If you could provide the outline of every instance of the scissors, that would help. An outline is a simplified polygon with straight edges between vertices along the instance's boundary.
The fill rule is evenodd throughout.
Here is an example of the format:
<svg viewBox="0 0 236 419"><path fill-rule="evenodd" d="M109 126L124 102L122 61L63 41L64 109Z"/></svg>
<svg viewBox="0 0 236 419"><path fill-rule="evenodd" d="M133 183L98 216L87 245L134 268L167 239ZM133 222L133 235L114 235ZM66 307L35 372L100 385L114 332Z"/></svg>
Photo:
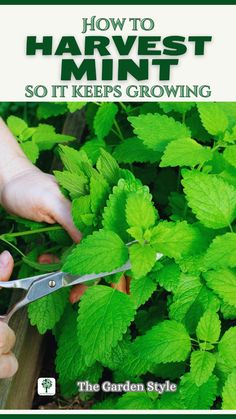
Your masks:
<svg viewBox="0 0 236 419"><path fill-rule="evenodd" d="M58 290L62 288L79 284L109 276L118 273L127 271L131 269L131 264L129 259L124 265L110 272L102 272L98 274L87 274L82 276L65 273L60 271L47 274L43 274L7 282L0 281L0 287L12 289L22 289L27 291L25 296L19 301L4 315L0 316L0 321L8 323L15 312L26 305ZM156 253L156 260L159 260L163 256L161 253Z"/></svg>

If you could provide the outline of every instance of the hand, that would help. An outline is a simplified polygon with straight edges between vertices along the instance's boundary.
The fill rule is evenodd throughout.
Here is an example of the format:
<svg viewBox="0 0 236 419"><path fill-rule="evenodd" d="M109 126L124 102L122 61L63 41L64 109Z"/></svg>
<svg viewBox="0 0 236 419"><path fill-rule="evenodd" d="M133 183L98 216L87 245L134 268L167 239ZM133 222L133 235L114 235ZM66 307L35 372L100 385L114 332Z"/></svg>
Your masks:
<svg viewBox="0 0 236 419"><path fill-rule="evenodd" d="M73 304L79 301L82 296L88 287L87 286L83 284L79 284L72 287L70 294L70 302ZM123 275L118 283L112 284L111 283L111 287L125 293L129 293L129 281L130 283L128 276L127 278ZM59 262L59 260L56 255L48 254L43 254L38 258L38 262L42 264L50 264Z"/></svg>
<svg viewBox="0 0 236 419"><path fill-rule="evenodd" d="M11 213L27 219L39 222L45 222L51 224L58 223L63 226L75 242L81 241L81 233L76 229L71 216L71 203L63 196L55 179L52 175L44 173L27 161L22 158L15 162L16 167L14 171L4 183L0 192L0 200L5 209Z"/></svg>
<svg viewBox="0 0 236 419"><path fill-rule="evenodd" d="M13 376L16 372L18 368L18 363L14 355L11 350L15 343L15 335L13 331L9 327L6 323L0 321L0 378L7 378ZM0 255L0 281L6 281L10 278L13 268L14 263L12 258L9 252L5 251Z"/></svg>

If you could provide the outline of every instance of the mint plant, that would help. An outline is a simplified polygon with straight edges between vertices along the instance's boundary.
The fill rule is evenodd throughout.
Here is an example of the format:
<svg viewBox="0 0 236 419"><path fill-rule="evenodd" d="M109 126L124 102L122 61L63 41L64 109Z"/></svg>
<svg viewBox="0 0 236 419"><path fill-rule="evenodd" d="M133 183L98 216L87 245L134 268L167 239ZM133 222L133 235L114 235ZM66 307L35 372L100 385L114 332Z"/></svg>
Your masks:
<svg viewBox="0 0 236 419"><path fill-rule="evenodd" d="M104 395L100 393L94 396L94 409L235 409L236 391L236 296L236 159L236 103L169 103L140 104L106 103L64 103L40 104L37 109L38 124L34 129L18 117L9 116L8 124L31 159L36 162L41 151L53 153L63 163L63 169L55 169L54 173L65 195L72 199L72 212L74 223L83 235L82 242L76 246L59 226L52 227L10 217L4 222L9 224L9 232L4 231L0 236L4 246L8 243L19 256L19 276L51 267L38 265L37 257L43 250L56 252L60 258L59 267L67 272L80 275L112 271L130 260L131 270L105 277L98 283L90 282L78 305L71 306L68 300L68 290L61 290L30 305L29 316L31 323L37 326L40 334L52 329L57 342L56 366L62 393L66 398L77 394L76 382L86 380L94 384L109 376L115 382L172 381L177 384L177 392L160 394L151 392ZM53 126L41 122L48 119L60 120L68 112L83 112L86 123L85 134L79 143L72 137L58 134ZM118 283L122 275L131 283L126 294L109 285ZM157 254L163 254L158 261Z"/></svg>

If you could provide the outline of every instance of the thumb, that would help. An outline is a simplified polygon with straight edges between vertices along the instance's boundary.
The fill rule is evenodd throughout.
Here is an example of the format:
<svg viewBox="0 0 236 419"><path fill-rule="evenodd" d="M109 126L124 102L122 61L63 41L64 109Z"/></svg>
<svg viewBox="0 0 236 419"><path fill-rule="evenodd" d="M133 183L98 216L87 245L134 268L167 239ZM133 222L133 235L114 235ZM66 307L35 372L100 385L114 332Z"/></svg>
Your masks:
<svg viewBox="0 0 236 419"><path fill-rule="evenodd" d="M8 251L4 251L4 252L0 254L0 280L3 281L8 281L12 273L13 269L14 263L13 259L11 255Z"/></svg>
<svg viewBox="0 0 236 419"><path fill-rule="evenodd" d="M70 235L74 242L79 243L81 240L82 236L81 234L74 224L72 219L71 212L71 202L62 196L55 200L52 201L53 205L53 211L52 215L56 222L60 224L68 233Z"/></svg>

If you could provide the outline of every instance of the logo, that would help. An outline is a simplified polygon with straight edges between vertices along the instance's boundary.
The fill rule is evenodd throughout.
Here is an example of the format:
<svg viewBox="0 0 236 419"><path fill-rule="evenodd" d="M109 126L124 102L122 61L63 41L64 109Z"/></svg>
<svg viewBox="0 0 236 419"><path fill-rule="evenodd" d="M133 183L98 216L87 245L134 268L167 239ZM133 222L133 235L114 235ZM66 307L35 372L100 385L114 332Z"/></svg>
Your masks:
<svg viewBox="0 0 236 419"><path fill-rule="evenodd" d="M54 396L56 393L56 382L54 378L48 378L42 377L38 379L38 383L37 388L38 395L43 396Z"/></svg>

